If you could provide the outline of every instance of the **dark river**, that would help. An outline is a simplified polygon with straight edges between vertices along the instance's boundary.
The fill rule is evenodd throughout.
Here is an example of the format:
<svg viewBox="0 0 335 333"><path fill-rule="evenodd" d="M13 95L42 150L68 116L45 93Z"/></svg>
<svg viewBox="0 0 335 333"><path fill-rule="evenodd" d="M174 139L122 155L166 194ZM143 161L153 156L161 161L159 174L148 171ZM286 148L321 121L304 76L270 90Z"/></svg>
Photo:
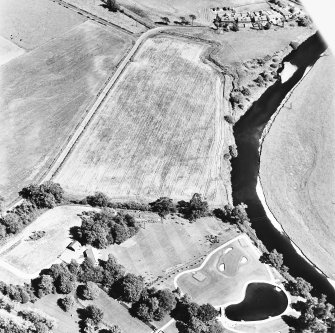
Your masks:
<svg viewBox="0 0 335 333"><path fill-rule="evenodd" d="M299 67L290 79L283 83L279 80L272 86L268 88L258 101L255 102L247 112L234 126L234 133L238 150L239 156L232 160L232 175L233 197L235 205L242 202L246 203L248 207L247 211L258 237L269 250L275 249L284 255L284 264L289 267L289 272L294 276L300 276L312 284L314 288L314 295L326 294L328 299L331 303L335 304L335 291L324 275L319 272L296 252L288 237L281 234L278 230L274 228L270 221L267 217L264 209L256 193L256 187L259 170L260 157L258 151L263 130L270 118L276 111L282 101L287 94L298 82L302 77L307 67L314 64L327 47L319 34L315 34L303 43L298 49L294 51L283 60Z"/></svg>
<svg viewBox="0 0 335 333"><path fill-rule="evenodd" d="M285 293L281 289L277 290L275 286L267 283L250 283L247 287L244 300L240 303L231 305L226 308L225 311L226 316L231 320L238 321L254 321L267 319L267 318L280 315L286 310L288 303L288 299Z"/></svg>

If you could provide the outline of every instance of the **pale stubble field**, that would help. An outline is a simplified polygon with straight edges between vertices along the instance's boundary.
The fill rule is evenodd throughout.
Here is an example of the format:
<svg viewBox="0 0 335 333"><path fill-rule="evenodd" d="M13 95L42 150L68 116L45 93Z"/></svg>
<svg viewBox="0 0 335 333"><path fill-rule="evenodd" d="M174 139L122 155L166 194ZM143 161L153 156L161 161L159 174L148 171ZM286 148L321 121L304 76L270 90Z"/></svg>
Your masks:
<svg viewBox="0 0 335 333"><path fill-rule="evenodd" d="M225 204L231 200L230 185L229 162L222 157L233 139L230 126L224 120L224 114L229 110L224 110L223 81L211 67L203 63L200 58L209 45L191 42L185 39L172 39L165 36L147 40L114 86L103 104L54 179L62 185L67 192L79 195L86 195L100 190L115 199L135 199L152 200L160 196L169 196L175 199L189 199L193 193L198 192L203 194L211 204Z"/></svg>

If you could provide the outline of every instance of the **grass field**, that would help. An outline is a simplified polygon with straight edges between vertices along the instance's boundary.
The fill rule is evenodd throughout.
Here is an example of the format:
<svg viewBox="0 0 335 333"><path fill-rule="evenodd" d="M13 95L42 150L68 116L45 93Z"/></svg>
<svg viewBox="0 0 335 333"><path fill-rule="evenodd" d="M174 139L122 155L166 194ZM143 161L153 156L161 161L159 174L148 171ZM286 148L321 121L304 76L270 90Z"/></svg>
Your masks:
<svg viewBox="0 0 335 333"><path fill-rule="evenodd" d="M279 113L264 141L261 155L260 174L264 193L268 205L273 214L293 241L298 245L308 258L330 277L335 279L335 261L334 257L335 247L334 217L335 213L335 153L334 149L335 137L334 127L335 119L335 61L333 55L322 56L299 86L295 90Z"/></svg>
<svg viewBox="0 0 335 333"><path fill-rule="evenodd" d="M147 30L147 28L129 17L120 12L121 11L115 12L110 11L102 5L104 5L103 1L99 0L63 0L66 2L84 10L104 19L125 29L134 33L142 33Z"/></svg>
<svg viewBox="0 0 335 333"><path fill-rule="evenodd" d="M0 66L21 55L25 53L25 50L19 47L15 44L8 40L0 36Z"/></svg>
<svg viewBox="0 0 335 333"><path fill-rule="evenodd" d="M50 165L55 156L66 142L74 128L82 118L107 79L113 74L116 66L131 45L131 39L117 30L105 29L99 25L89 22L85 22L62 36L34 50L19 57L0 67L0 88L1 92L0 105L1 112L0 117L0 194L9 201L17 196L17 192L25 185L38 180L40 176Z"/></svg>
<svg viewBox="0 0 335 333"><path fill-rule="evenodd" d="M5 255L0 254L2 260L18 269L24 273L33 274L38 274L44 268L50 266L65 249L72 240L70 236L69 229L74 226L81 226L81 219L77 215L86 210L92 210L92 208L81 206L60 206L46 212L30 225L25 228L24 231L8 241L1 249L1 253L5 252ZM26 241L33 232L33 231L46 231L45 236L38 240L34 241Z"/></svg>
<svg viewBox="0 0 335 333"><path fill-rule="evenodd" d="M223 93L224 84L211 67L202 63L200 56L207 46L167 37L160 37L147 40L110 92L105 102L101 107L55 178L69 193L85 195L100 190L115 199L129 198L151 200L163 195L179 199L189 199L193 193L198 192L203 194L211 204L221 205L231 201L229 161L224 160L223 156L233 139L230 126L223 118L226 112Z"/></svg>
<svg viewBox="0 0 335 333"><path fill-rule="evenodd" d="M245 284L253 280L267 281L271 283L272 279L265 265L259 262L259 255L249 239L245 236L236 240L232 243L221 249L213 254L201 269L193 272L186 272L178 277L176 281L177 285L181 288L182 292L190 295L195 302L200 303L211 303L214 307L228 303L235 303L243 298L242 292ZM246 262L242 259L247 258Z"/></svg>
<svg viewBox="0 0 335 333"><path fill-rule="evenodd" d="M32 308L41 310L48 315L53 318L56 322L56 326L53 330L54 333L72 333L79 332L78 320L80 320L76 311L76 309L79 305L76 304L74 309L70 312L66 312L61 309L57 304L57 300L64 297L63 295L55 294L51 294L38 299L36 303L27 305Z"/></svg>
<svg viewBox="0 0 335 333"><path fill-rule="evenodd" d="M120 245L113 245L102 251L102 258L107 258L109 253L113 254L126 268L129 271L144 276L147 281L152 281L159 276L163 276L168 277L192 262L211 251L214 247L210 242L206 240L206 236L211 235L218 235L220 245L237 235L236 228L222 223L222 221L215 218L201 218L194 223L190 223L186 220L176 217L168 217L164 222L146 223L146 228L140 230L138 234ZM162 284L168 283L172 286L172 278Z"/></svg>
<svg viewBox="0 0 335 333"><path fill-rule="evenodd" d="M31 50L58 36L62 35L75 26L87 20L75 12L69 10L49 0L27 0L19 3L14 0L0 0L0 10L1 14L0 27L0 35L13 42L19 46L27 50Z"/></svg>

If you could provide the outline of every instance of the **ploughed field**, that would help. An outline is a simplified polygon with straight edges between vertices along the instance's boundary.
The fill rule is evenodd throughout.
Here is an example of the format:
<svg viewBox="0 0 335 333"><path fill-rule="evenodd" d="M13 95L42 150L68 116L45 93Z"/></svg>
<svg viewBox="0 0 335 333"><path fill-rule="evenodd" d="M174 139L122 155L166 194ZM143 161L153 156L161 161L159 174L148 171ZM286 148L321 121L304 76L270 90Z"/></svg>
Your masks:
<svg viewBox="0 0 335 333"><path fill-rule="evenodd" d="M93 102L105 82L113 73L117 65L131 46L131 39L125 34L116 30L106 29L99 25L89 22L85 22L57 38L7 63L0 67L0 110L0 194L5 197L8 202L16 197L18 190L29 183L38 181L43 173L50 165L57 154L66 143L72 132Z"/></svg>
<svg viewBox="0 0 335 333"><path fill-rule="evenodd" d="M335 137L334 129L335 117L335 59L330 53L319 59L315 65L294 91L276 118L269 132L264 141L261 156L260 173L262 185L269 208L292 240L296 243L307 257L331 278L335 279L335 262L334 258L335 246L334 218L335 214L335 153L334 149Z"/></svg>
<svg viewBox="0 0 335 333"><path fill-rule="evenodd" d="M178 199L189 199L193 193L198 192L203 194L211 204L226 204L231 198L229 163L222 157L233 140L230 126L224 120L225 108L223 92L224 85L223 81L210 66L203 63L200 57L209 45L192 43L185 39L171 39L166 36L147 40L124 71L65 162L54 180L60 183L65 190L74 194L86 195L100 190L115 199L137 199L152 200L162 196L168 196Z"/></svg>

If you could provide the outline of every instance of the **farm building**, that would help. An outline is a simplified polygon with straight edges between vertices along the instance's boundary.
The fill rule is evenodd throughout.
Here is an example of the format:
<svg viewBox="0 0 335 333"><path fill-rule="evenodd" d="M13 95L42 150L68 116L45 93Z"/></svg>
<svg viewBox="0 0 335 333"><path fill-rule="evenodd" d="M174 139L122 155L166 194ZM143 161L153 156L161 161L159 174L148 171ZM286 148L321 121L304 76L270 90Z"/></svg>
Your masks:
<svg viewBox="0 0 335 333"><path fill-rule="evenodd" d="M97 252L96 254L92 247L90 247L86 249L84 253L85 257L89 259L94 265L98 265L98 259Z"/></svg>
<svg viewBox="0 0 335 333"><path fill-rule="evenodd" d="M64 262L69 264L70 263L73 258L74 260L74 252L71 250L67 248L66 248L59 257L59 259L63 261Z"/></svg>
<svg viewBox="0 0 335 333"><path fill-rule="evenodd" d="M77 241L72 241L67 247L67 249L74 251L77 251L81 249L81 244Z"/></svg>

